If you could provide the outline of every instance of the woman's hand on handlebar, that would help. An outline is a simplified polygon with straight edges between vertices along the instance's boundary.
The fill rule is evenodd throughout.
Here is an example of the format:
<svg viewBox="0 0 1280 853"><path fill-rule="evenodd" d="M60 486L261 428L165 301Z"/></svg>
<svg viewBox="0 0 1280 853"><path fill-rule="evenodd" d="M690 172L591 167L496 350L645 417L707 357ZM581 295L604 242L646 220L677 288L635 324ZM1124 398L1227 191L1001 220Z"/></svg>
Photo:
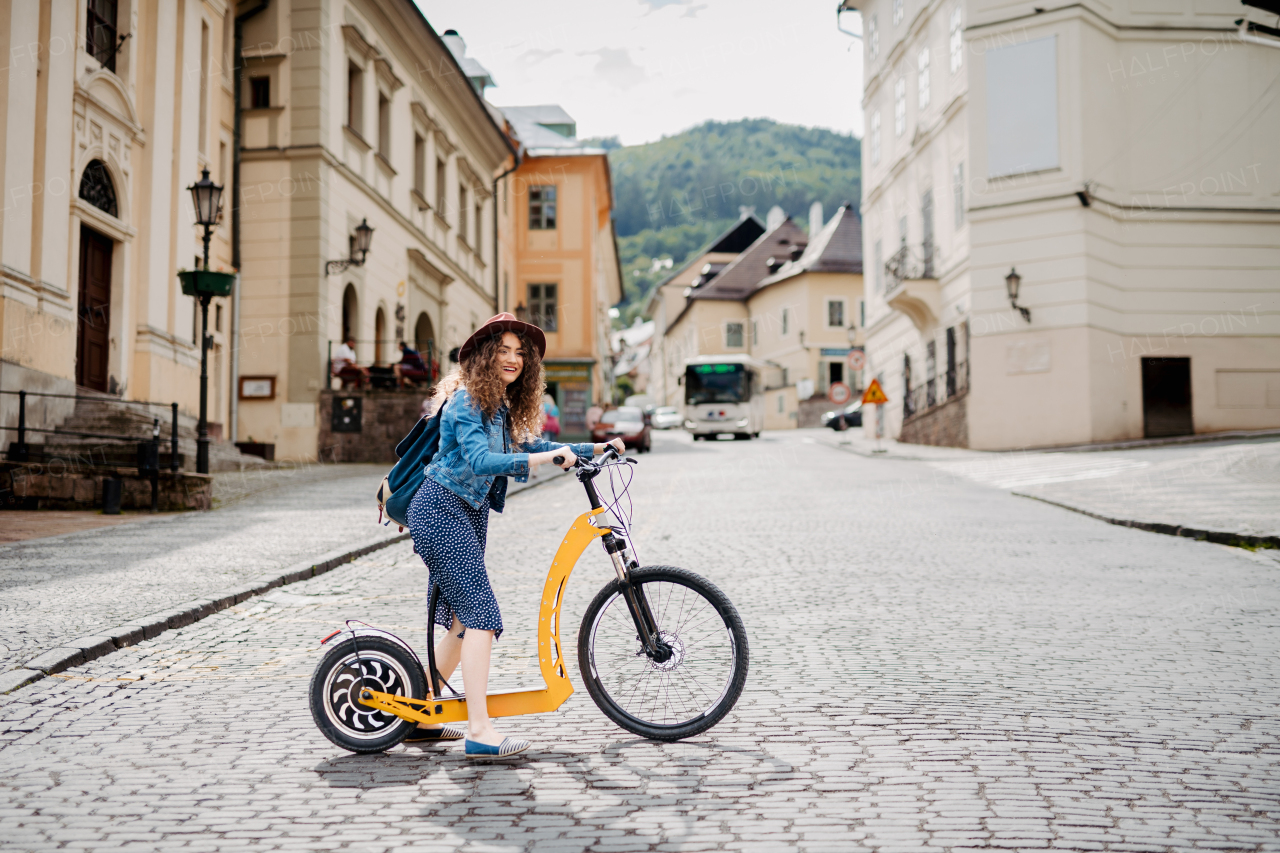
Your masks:
<svg viewBox="0 0 1280 853"><path fill-rule="evenodd" d="M599 443L595 444L593 449L595 454L599 455L605 452L607 448L612 447L620 457L625 453L625 444L621 438L615 438L606 443Z"/></svg>
<svg viewBox="0 0 1280 853"><path fill-rule="evenodd" d="M567 470L577 464L578 459L570 447L566 446L555 450L531 454L529 460L531 470L544 463L550 463Z"/></svg>

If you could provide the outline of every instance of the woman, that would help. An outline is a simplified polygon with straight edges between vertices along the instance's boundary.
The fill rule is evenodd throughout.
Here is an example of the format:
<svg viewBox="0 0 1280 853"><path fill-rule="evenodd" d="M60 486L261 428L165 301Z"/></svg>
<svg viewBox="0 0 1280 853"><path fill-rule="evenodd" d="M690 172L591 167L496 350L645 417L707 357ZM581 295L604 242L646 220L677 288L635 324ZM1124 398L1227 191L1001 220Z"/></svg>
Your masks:
<svg viewBox="0 0 1280 853"><path fill-rule="evenodd" d="M557 440L560 432L559 415L559 409L549 392L543 394L543 411L545 416L542 437L547 440L553 441Z"/></svg>
<svg viewBox="0 0 1280 853"><path fill-rule="evenodd" d="M530 742L499 736L487 714L487 685L492 644L504 628L484 563L489 509L503 511L508 476L524 481L537 466L562 456L561 468L571 468L579 455L587 457L604 452L606 444L559 444L541 440L544 382L541 360L545 352L545 337L539 328L503 312L487 321L459 349L459 368L441 382L435 394L441 405L440 446L409 509L408 519L415 549L428 566L430 583L442 588L436 623L450 629L437 648L438 671L447 680L461 661L468 711L465 747L467 757L486 759L508 757L529 749ZM454 740L465 736L461 726L419 726L408 741ZM623 453L622 442L616 439L610 444Z"/></svg>

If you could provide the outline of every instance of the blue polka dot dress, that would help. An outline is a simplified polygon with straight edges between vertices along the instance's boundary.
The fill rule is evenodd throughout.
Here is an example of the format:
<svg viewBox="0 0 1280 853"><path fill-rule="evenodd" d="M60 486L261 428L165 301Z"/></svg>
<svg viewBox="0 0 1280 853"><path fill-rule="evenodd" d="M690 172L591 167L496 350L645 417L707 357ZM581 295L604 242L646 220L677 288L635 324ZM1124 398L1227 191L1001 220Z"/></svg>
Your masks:
<svg viewBox="0 0 1280 853"><path fill-rule="evenodd" d="M494 631L497 640L503 629L499 606L489 581L484 561L490 508L490 495L478 510L429 477L425 477L410 506L407 516L415 550L424 561L429 571L429 587L438 583L441 589L435 623L450 629L455 613L464 628Z"/></svg>

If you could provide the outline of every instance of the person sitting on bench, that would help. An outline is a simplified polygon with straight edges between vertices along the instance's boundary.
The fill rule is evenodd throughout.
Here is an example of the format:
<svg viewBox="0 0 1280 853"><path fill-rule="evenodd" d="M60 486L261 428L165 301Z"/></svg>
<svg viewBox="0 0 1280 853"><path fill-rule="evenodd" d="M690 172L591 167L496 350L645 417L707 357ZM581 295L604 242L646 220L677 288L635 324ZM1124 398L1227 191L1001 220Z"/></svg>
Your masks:
<svg viewBox="0 0 1280 853"><path fill-rule="evenodd" d="M406 342L402 341L398 343L402 354L401 362L392 366L399 385L404 388L410 386L418 380L430 380L430 374L420 352L408 346Z"/></svg>
<svg viewBox="0 0 1280 853"><path fill-rule="evenodd" d="M349 336L339 348L332 359L331 374L341 379L344 387L350 382L354 382L357 388L363 387L369 376L368 368L360 366L356 363L355 342L354 337Z"/></svg>

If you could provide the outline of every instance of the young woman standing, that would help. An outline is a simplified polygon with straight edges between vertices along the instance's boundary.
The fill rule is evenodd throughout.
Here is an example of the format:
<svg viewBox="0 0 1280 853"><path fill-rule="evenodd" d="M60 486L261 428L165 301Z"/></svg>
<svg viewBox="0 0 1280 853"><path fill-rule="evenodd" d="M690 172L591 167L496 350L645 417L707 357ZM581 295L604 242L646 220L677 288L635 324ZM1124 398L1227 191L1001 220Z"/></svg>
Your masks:
<svg viewBox="0 0 1280 853"><path fill-rule="evenodd" d="M484 560L489 509L503 512L508 476L523 482L537 466L562 456L561 468L572 468L578 456L590 457L604 451L606 444L560 444L542 440L545 337L540 329L503 312L488 320L459 349L459 368L440 382L435 395L441 406L440 446L408 511L408 522L416 550L429 568L429 582L442 588L436 622L449 630L437 647L437 666L444 679L450 677L460 662L467 696L468 726L419 726L408 742L452 740L464 737L468 758L504 758L528 750L529 742L498 735L487 713L487 686L492 645L503 629L499 608L488 578ZM621 440L609 442L623 453Z"/></svg>

